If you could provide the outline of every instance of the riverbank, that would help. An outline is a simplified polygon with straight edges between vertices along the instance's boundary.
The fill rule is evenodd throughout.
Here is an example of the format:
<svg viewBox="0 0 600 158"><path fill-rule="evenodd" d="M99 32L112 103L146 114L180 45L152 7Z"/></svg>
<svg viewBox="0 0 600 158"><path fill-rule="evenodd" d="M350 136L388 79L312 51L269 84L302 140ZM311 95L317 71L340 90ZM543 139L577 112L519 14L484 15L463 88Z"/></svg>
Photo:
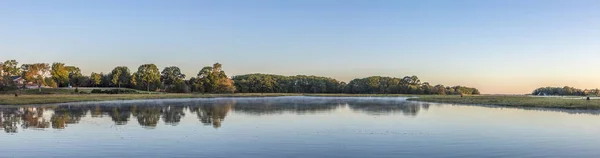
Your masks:
<svg viewBox="0 0 600 158"><path fill-rule="evenodd" d="M327 97L412 97L407 100L428 102L458 104L493 105L512 107L552 108L573 109L600 109L600 99L593 99L589 101L582 98L546 97L534 97L522 95L484 95L466 96L462 97L454 95L417 95L395 94L312 94L290 93L245 93L223 94L192 94L188 93L184 94L164 93L158 94L47 94L43 95L37 94L27 94L16 97L13 95L0 95L0 105L16 105L39 104L64 103L74 102L97 101L124 100L155 99L197 98L235 97L266 97L289 96L304 96Z"/></svg>
<svg viewBox="0 0 600 158"><path fill-rule="evenodd" d="M311 96L334 97L406 97L412 95L394 94L312 94L290 93L245 93L223 94L195 94L187 93L183 94L169 93L162 93L158 94L25 94L17 97L8 94L0 95L0 105L16 105L39 104L64 103L74 102L97 101L124 100L153 99L165 99L188 98L205 98L228 97L266 97L289 96Z"/></svg>
<svg viewBox="0 0 600 158"><path fill-rule="evenodd" d="M414 98L410 98L407 100L429 102L441 103L481 105L491 105L513 107L547 108L576 109L600 109L600 99L593 99L588 101L582 97L535 97L523 95L487 95L465 96L464 97L448 95L449 96L435 95L430 95L426 96L421 96Z"/></svg>

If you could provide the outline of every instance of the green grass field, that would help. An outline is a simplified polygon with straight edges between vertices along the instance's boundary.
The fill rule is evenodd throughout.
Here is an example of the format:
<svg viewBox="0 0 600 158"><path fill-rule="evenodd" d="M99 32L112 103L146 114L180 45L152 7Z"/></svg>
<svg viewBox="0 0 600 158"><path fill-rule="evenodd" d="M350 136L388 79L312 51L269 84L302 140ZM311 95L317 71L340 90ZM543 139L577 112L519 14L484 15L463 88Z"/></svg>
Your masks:
<svg viewBox="0 0 600 158"><path fill-rule="evenodd" d="M486 95L466 96L462 97L458 96L449 96L434 95L430 96L420 96L416 98L410 98L409 100L417 101L432 102L442 103L465 104L495 105L501 106L516 107L551 108L578 109L600 109L600 99L593 99L589 101L581 97L537 97L522 95Z"/></svg>
<svg viewBox="0 0 600 158"><path fill-rule="evenodd" d="M37 89L27 89L19 90L5 91L1 91L0 94L13 94L16 92L23 95L32 94L71 94L75 93L75 88L67 89L69 88L42 88L41 92ZM139 93L157 93L155 92L150 92L137 90L133 89L123 88L99 88L82 87L76 89L81 93L92 93L90 92L94 89L108 90L115 89L132 90L135 91Z"/></svg>
<svg viewBox="0 0 600 158"><path fill-rule="evenodd" d="M39 94L36 89L29 89L21 92L19 97L9 94L0 95L0 105L14 105L37 104L60 103L72 102L93 101L124 100L147 99L189 98L237 97L263 97L286 96L305 96L328 97L412 97L408 100L429 102L459 104L469 104L492 105L515 107L553 108L576 109L600 109L600 99L593 99L588 101L580 97L536 97L521 95L484 95L466 96L462 97L453 95L416 95L394 94L310 94L288 93L246 93L224 94L193 94L155 93L150 93L143 91L139 91L139 94L72 94L72 89L43 89L43 94ZM81 92L88 93L93 88L85 89L80 89Z"/></svg>
<svg viewBox="0 0 600 158"><path fill-rule="evenodd" d="M203 98L226 97L264 97L287 96L304 96L327 97L405 97L410 95L394 94L311 94L289 93L245 93L223 94L195 94L187 93L183 94L169 93L157 93L149 94L142 91L140 94L72 94L67 91L54 89L52 92L50 89L44 89L43 92L52 94L38 94L37 90L32 92L23 91L20 96L16 97L11 94L0 95L0 105L15 105L38 104L61 103L73 102L92 101L124 100L149 99L187 98Z"/></svg>
<svg viewBox="0 0 600 158"><path fill-rule="evenodd" d="M21 95L17 97L13 95L0 95L0 105L15 105L38 104L61 103L73 102L92 101L126 100L147 99L158 99L181 98L204 98L227 97L262 97L285 96L295 96L300 94L278 94L280 93L272 94L256 94L252 93L236 94L173 94L162 93L164 94L48 94L44 95L34 94L36 95L29 94Z"/></svg>

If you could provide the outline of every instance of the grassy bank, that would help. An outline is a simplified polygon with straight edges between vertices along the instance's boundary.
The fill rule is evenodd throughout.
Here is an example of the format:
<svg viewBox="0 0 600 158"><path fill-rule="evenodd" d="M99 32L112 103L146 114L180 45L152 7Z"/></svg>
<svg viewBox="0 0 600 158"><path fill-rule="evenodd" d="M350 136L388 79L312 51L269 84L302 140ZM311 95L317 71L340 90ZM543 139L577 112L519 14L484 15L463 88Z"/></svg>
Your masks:
<svg viewBox="0 0 600 158"><path fill-rule="evenodd" d="M188 98L203 98L226 97L263 97L286 96L304 96L327 97L408 97L417 95L391 94L310 94L288 93L266 93L262 94L258 93L215 94L174 94L168 93L156 94L61 94L25 94L15 98L14 95L0 95L0 105L14 105L37 104L60 103L90 101L125 100L148 99ZM443 103L466 104L496 105L500 106L517 107L550 108L581 109L600 109L600 99L593 99L589 101L580 98L542 97L533 97L522 95L488 95L466 96L463 97L451 95L419 95L414 98L409 98L409 100L418 101Z"/></svg>
<svg viewBox="0 0 600 158"><path fill-rule="evenodd" d="M20 96L16 97L12 94L6 94L0 95L0 105L15 105L38 104L61 103L73 102L94 101L125 100L148 99L158 99L181 98L203 98L226 97L263 97L286 96L304 96L327 97L405 97L410 95L394 94L311 94L289 93L246 93L224 94L192 94L188 93L184 94L166 93L160 93L148 94L141 92L138 94L70 94L69 90L59 89L44 89L42 94L38 94L36 90L32 90L22 91ZM81 92L90 91L86 89L82 89Z"/></svg>
<svg viewBox="0 0 600 158"><path fill-rule="evenodd" d="M0 91L0 94L14 94L15 92L23 95L34 94L71 94L75 93L75 88L42 88L41 92L37 89L30 89L18 90L4 91ZM134 91L138 93L155 93L157 92L152 92L136 90L135 89L123 88L108 88L100 87L96 88L92 87L80 87L78 88L77 89L78 93L91 93L92 89L107 90L118 89L125 90L129 90Z"/></svg>
<svg viewBox="0 0 600 158"><path fill-rule="evenodd" d="M430 102L443 103L468 104L495 105L501 106L516 107L548 108L580 109L600 109L600 99L593 99L589 101L581 98L573 98L551 97L536 97L521 95L489 95L467 96L462 97L458 96L443 96L435 95L433 96L420 96L417 98L410 98L409 100Z"/></svg>
<svg viewBox="0 0 600 158"><path fill-rule="evenodd" d="M94 101L124 100L149 99L158 99L181 98L203 98L226 97L261 97L284 96L295 96L300 94L262 94L247 93L243 94L60 94L38 95L23 95L16 97L13 95L0 95L0 105L16 105L37 104L64 103L71 102Z"/></svg>

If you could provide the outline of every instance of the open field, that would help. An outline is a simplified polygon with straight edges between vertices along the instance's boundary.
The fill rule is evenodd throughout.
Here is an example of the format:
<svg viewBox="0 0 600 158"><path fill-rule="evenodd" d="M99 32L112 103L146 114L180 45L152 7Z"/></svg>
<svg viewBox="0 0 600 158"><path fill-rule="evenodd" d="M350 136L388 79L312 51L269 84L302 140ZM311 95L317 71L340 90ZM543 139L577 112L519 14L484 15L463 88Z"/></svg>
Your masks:
<svg viewBox="0 0 600 158"><path fill-rule="evenodd" d="M410 98L408 100L429 102L444 103L467 104L495 105L501 106L516 107L550 108L578 109L600 109L600 99L593 99L588 101L583 97L537 97L522 95L486 95L464 96L464 97L449 95L445 96L439 95L429 95L425 96L420 96L416 98Z"/></svg>

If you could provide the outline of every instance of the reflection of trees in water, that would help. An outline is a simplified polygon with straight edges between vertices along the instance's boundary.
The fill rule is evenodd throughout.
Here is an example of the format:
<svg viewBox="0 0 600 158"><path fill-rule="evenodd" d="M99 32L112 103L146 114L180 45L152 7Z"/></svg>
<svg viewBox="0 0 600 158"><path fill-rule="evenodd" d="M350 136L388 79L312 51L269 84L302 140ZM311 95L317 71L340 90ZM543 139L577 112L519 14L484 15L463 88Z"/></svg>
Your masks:
<svg viewBox="0 0 600 158"><path fill-rule="evenodd" d="M326 112L334 110L343 105L347 105L350 109L364 112L368 114L402 113L409 115L417 115L421 108L425 109L429 109L429 104L425 104L414 102L409 102L402 100L392 99L354 98L349 99L347 98L315 98L311 99L298 99L262 100L247 102L238 102L235 106L235 111L250 114L260 115L269 114L274 114L288 112L300 114L309 113Z"/></svg>
<svg viewBox="0 0 600 158"><path fill-rule="evenodd" d="M185 112L184 111L185 107L183 106L172 105L164 107L163 108L163 115L162 117L164 122L169 125L177 125L181 120L181 118L185 116Z"/></svg>
<svg viewBox="0 0 600 158"><path fill-rule="evenodd" d="M263 104L245 103L236 104L234 109L236 112L240 112L248 114L256 115L260 115L281 114L287 112L302 114L312 113L325 112L333 110L339 107L341 104L333 103L322 104L306 103L267 103Z"/></svg>
<svg viewBox="0 0 600 158"><path fill-rule="evenodd" d="M151 128L156 127L160 119L161 113L161 107L155 106L149 106L143 105L145 106L136 106L134 115L137 119L138 123L142 126Z"/></svg>
<svg viewBox="0 0 600 158"><path fill-rule="evenodd" d="M106 116L110 116L111 120L117 125L125 125L134 117L140 126L152 128L158 126L161 118L165 124L175 126L186 116L186 112L195 113L199 121L205 125L212 126L215 128L220 128L223 122L231 110L242 113L254 115L263 115L289 113L302 114L308 114L322 112L329 112L338 108L347 106L349 109L366 113L371 114L402 113L408 115L417 115L421 109L427 109L430 105L421 103L411 102L395 99L376 99L330 98L322 98L318 97L298 99L284 98L224 99L212 99L181 101L167 101L159 102L155 101L143 102L119 103L107 103L88 105L72 105L32 106L24 108L22 107L0 108L0 121L4 130L9 133L18 131L20 125L23 129L30 128L48 128L63 129L68 127L68 124L73 124L77 123L89 112L88 116L93 118ZM50 119L43 117L45 111L53 112Z"/></svg>
<svg viewBox="0 0 600 158"><path fill-rule="evenodd" d="M201 103L193 107L189 107L191 112L196 114L199 120L205 125L211 125L215 128L217 128L221 127L221 124L224 120L226 116L231 109L235 102L234 100L223 100L219 101L205 103Z"/></svg>
<svg viewBox="0 0 600 158"><path fill-rule="evenodd" d="M85 116L87 111L88 111L87 107L77 106L59 106L54 109L54 113L51 117L52 128L59 129L64 129L67 125L68 124L74 124L79 123L79 122L83 116Z"/></svg>
<svg viewBox="0 0 600 158"><path fill-rule="evenodd" d="M20 112L16 108L14 109L2 109L1 114L0 112L1 117L0 118L0 122L2 123L2 127L6 133L17 133L18 129L18 125L19 125L21 121L21 117L19 115Z"/></svg>
<svg viewBox="0 0 600 158"><path fill-rule="evenodd" d="M377 114L396 113L400 112L406 115L415 116L418 114L421 109L425 109L426 111L429 107L429 104L424 103L426 104L415 102L408 102L404 101L406 102L375 102L371 103L367 102L360 102L348 103L349 108L353 110L360 111L362 111L369 114Z"/></svg>
<svg viewBox="0 0 600 158"><path fill-rule="evenodd" d="M21 125L24 129L31 128L48 128L50 124L50 122L43 118L44 109L40 109L31 107L29 108L25 108L22 116L21 117L23 121L23 124Z"/></svg>
<svg viewBox="0 0 600 158"><path fill-rule="evenodd" d="M109 106L110 110L108 113L108 114L111 118L112 121L116 123L114 124L120 125L124 125L128 122L131 115L131 106L125 107L120 107L114 106L116 107L110 107Z"/></svg>

